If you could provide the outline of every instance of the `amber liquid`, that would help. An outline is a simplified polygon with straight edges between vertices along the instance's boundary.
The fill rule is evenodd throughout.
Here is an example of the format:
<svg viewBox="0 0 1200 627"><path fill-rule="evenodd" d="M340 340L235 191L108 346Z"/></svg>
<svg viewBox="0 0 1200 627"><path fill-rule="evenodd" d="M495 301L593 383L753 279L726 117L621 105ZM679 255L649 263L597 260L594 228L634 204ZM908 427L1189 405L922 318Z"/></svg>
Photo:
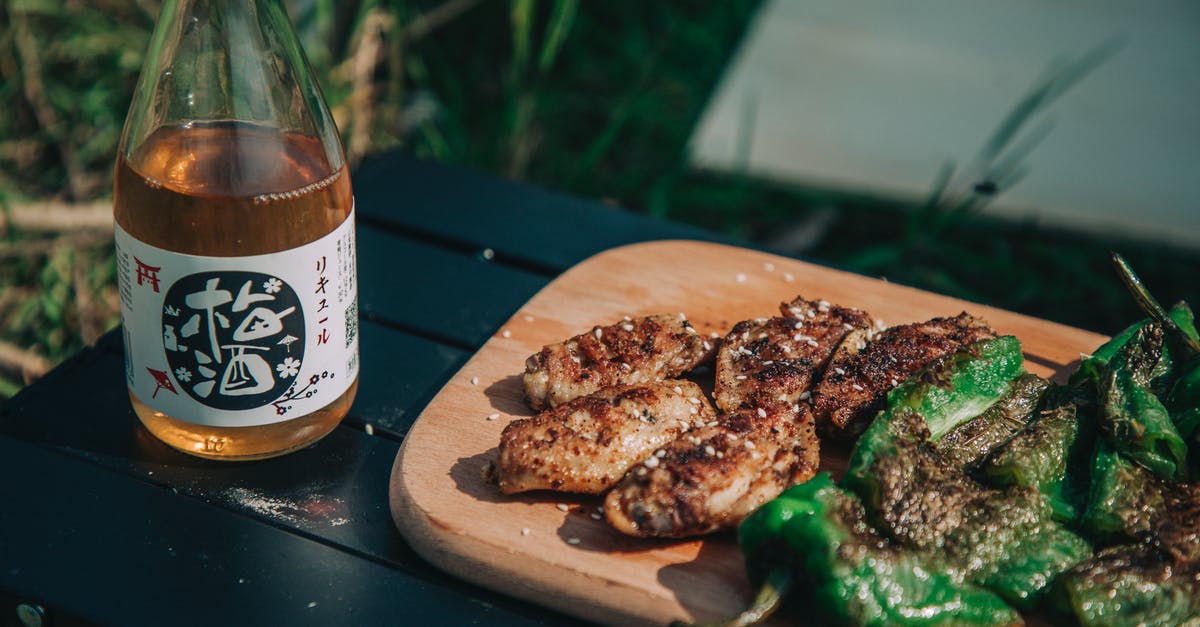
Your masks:
<svg viewBox="0 0 1200 627"><path fill-rule="evenodd" d="M224 122L160 128L126 159L122 154L117 163L114 194L114 218L123 230L144 243L175 252L211 256L249 256L287 250L315 241L340 226L352 210L351 184L345 165L331 166L317 138L240 123ZM130 392L133 409L146 428L165 443L186 453L212 459L245 460L277 456L308 445L332 431L348 412L357 388L357 377L344 394L315 412L278 423L244 427L214 427L195 424L151 409Z"/></svg>

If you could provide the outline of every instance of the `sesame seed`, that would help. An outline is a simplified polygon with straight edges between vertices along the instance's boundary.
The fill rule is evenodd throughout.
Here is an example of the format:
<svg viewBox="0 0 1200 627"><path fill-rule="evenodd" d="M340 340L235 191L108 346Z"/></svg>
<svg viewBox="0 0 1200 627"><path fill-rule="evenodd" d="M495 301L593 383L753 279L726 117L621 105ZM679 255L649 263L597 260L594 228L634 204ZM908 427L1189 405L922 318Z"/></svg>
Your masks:
<svg viewBox="0 0 1200 627"><path fill-rule="evenodd" d="M738 273L735 278L737 282L742 283L746 281L747 279L746 275L743 273Z"/></svg>
<svg viewBox="0 0 1200 627"><path fill-rule="evenodd" d="M691 397L687 400L691 403L695 405L699 405L702 401L699 398Z"/></svg>
<svg viewBox="0 0 1200 627"><path fill-rule="evenodd" d="M473 376L470 381L472 386L473 385L478 385L479 381L479 379L477 376Z"/></svg>
<svg viewBox="0 0 1200 627"><path fill-rule="evenodd" d="M622 370L628 371L632 370L632 366L630 364L626 363L621 363L620 367L621 367Z"/></svg>
<svg viewBox="0 0 1200 627"><path fill-rule="evenodd" d="M887 328L883 320L881 319L876 319L875 321L875 325L879 330L883 330Z"/></svg>
<svg viewBox="0 0 1200 627"><path fill-rule="evenodd" d="M698 415L699 411L698 408L693 406L693 407L689 408L689 411L691 415Z"/></svg>
<svg viewBox="0 0 1200 627"><path fill-rule="evenodd" d="M632 319L630 316L626 315L622 317L624 321L632 321Z"/></svg>
<svg viewBox="0 0 1200 627"><path fill-rule="evenodd" d="M854 384L853 383L852 388L857 391L862 391L863 389L864 388L860 385L858 384Z"/></svg>
<svg viewBox="0 0 1200 627"><path fill-rule="evenodd" d="M711 445L706 445L704 450L706 454L711 456L716 454L715 448Z"/></svg>
<svg viewBox="0 0 1200 627"><path fill-rule="evenodd" d="M664 449L660 449L654 452L655 457L660 458L664 457L666 455L666 451Z"/></svg>
<svg viewBox="0 0 1200 627"><path fill-rule="evenodd" d="M711 421L706 425L709 427L715 427L719 425L719 421L715 420Z"/></svg>
<svg viewBox="0 0 1200 627"><path fill-rule="evenodd" d="M596 327L593 331L593 335L597 340L601 340L603 335L603 331L600 327Z"/></svg>
<svg viewBox="0 0 1200 627"><path fill-rule="evenodd" d="M763 265L763 269L768 272L771 272L775 270L775 266L774 264L769 262L765 262Z"/></svg>
<svg viewBox="0 0 1200 627"><path fill-rule="evenodd" d="M486 419L490 421L493 421L498 419L500 415L498 414L500 413L492 413L487 416Z"/></svg>
<svg viewBox="0 0 1200 627"><path fill-rule="evenodd" d="M748 378L747 375L736 375L735 378L737 380L745 380Z"/></svg>
<svg viewBox="0 0 1200 627"><path fill-rule="evenodd" d="M679 423L681 429L685 431L690 429L690 422L680 420Z"/></svg>
<svg viewBox="0 0 1200 627"><path fill-rule="evenodd" d="M364 426L364 431L369 435L373 435L374 433L374 428L372 424L368 423L367 422Z"/></svg>
<svg viewBox="0 0 1200 627"><path fill-rule="evenodd" d="M490 260L495 257L495 253L493 249L489 248L484 248L480 255L486 260Z"/></svg>
<svg viewBox="0 0 1200 627"><path fill-rule="evenodd" d="M767 360L762 362L763 365L772 365L776 362L773 360Z"/></svg>
<svg viewBox="0 0 1200 627"><path fill-rule="evenodd" d="M753 460L757 460L761 458L761 455L756 451L752 451L751 453L751 457Z"/></svg>
<svg viewBox="0 0 1200 627"><path fill-rule="evenodd" d="M750 440L746 440L744 443L744 447L747 449L752 450L756 448L754 442Z"/></svg>
<svg viewBox="0 0 1200 627"><path fill-rule="evenodd" d="M602 513L604 512L604 508L601 504L601 506L597 506L596 509L597 512Z"/></svg>
<svg viewBox="0 0 1200 627"><path fill-rule="evenodd" d="M634 328L632 324L622 324L621 328L626 331L633 331Z"/></svg>
<svg viewBox="0 0 1200 627"><path fill-rule="evenodd" d="M590 517L595 520L602 520L603 516L601 514L597 513L594 513L590 514Z"/></svg>
<svg viewBox="0 0 1200 627"><path fill-rule="evenodd" d="M722 459L724 456L723 452L719 451L714 455L719 459Z"/></svg>
<svg viewBox="0 0 1200 627"><path fill-rule="evenodd" d="M679 386L675 386L671 389L677 394L682 394L683 392L682 388Z"/></svg>
<svg viewBox="0 0 1200 627"><path fill-rule="evenodd" d="M506 329L500 334L505 338L510 338L511 336L511 331L510 331Z"/></svg>
<svg viewBox="0 0 1200 627"><path fill-rule="evenodd" d="M845 370L839 367L835 367L834 370L838 375L845 375Z"/></svg>
<svg viewBox="0 0 1200 627"><path fill-rule="evenodd" d="M704 350L711 350L712 346L710 342L706 340L702 343Z"/></svg>
<svg viewBox="0 0 1200 627"><path fill-rule="evenodd" d="M761 407L757 409L757 416L765 418L767 415L767 411L766 413L765 409Z"/></svg>
<svg viewBox="0 0 1200 627"><path fill-rule="evenodd" d="M685 321L688 319L687 318L684 312L678 312L678 317L681 321Z"/></svg>
<svg viewBox="0 0 1200 627"><path fill-rule="evenodd" d="M731 433L727 435L727 439L730 441L734 441L735 442L739 440L739 437L735 434Z"/></svg>
<svg viewBox="0 0 1200 627"><path fill-rule="evenodd" d="M790 282L794 281L794 276L790 273L786 273L786 271L783 275L783 277L786 282Z"/></svg>
<svg viewBox="0 0 1200 627"><path fill-rule="evenodd" d="M816 316L816 311L812 310L807 311L807 316L810 318L815 318Z"/></svg>
<svg viewBox="0 0 1200 627"><path fill-rule="evenodd" d="M720 334L719 333L714 331L710 333L710 337L714 339L716 339L720 338Z"/></svg>
<svg viewBox="0 0 1200 627"><path fill-rule="evenodd" d="M794 329L798 330L802 328L803 326L803 321L799 320L797 320L793 326Z"/></svg>
<svg viewBox="0 0 1200 627"><path fill-rule="evenodd" d="M651 469L655 468L659 465L660 461L658 457L652 456L644 461L643 463L646 467Z"/></svg>
<svg viewBox="0 0 1200 627"><path fill-rule="evenodd" d="M527 322L534 322L535 320L534 316L528 315L527 314L523 316L523 319Z"/></svg>
<svg viewBox="0 0 1200 627"><path fill-rule="evenodd" d="M801 334L794 334L792 338L793 340L798 342L804 340L806 336L805 336Z"/></svg>
<svg viewBox="0 0 1200 627"><path fill-rule="evenodd" d="M798 396L802 400L807 400L811 398L811 392L809 391L804 391Z"/></svg>
<svg viewBox="0 0 1200 627"><path fill-rule="evenodd" d="M810 339L806 340L809 345L813 347L817 347L819 346L819 342L812 338L808 338Z"/></svg>
<svg viewBox="0 0 1200 627"><path fill-rule="evenodd" d="M520 532L522 536L528 536L530 533L530 529L527 527L521 529L521 532Z"/></svg>
<svg viewBox="0 0 1200 627"><path fill-rule="evenodd" d="M569 508L566 504L562 503L558 503L557 505L556 503L556 508L561 511L566 512L570 509Z"/></svg>
<svg viewBox="0 0 1200 627"><path fill-rule="evenodd" d="M575 537L572 537L567 539L567 543L570 545L579 545L581 541L580 539Z"/></svg>

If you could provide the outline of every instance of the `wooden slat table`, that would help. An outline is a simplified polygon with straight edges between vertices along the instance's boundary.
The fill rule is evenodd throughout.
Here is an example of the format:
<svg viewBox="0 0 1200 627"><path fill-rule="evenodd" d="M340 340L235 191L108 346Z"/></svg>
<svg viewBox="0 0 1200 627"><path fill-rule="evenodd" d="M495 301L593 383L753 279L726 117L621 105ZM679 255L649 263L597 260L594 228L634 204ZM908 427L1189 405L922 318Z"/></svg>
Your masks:
<svg viewBox="0 0 1200 627"><path fill-rule="evenodd" d="M409 427L434 394L514 311L559 273L596 252L621 244L665 238L716 240L717 236L677 224L654 221L602 205L390 153L365 163L353 176L358 212L362 374L357 399L346 421L318 444L279 459L231 464L192 459L161 444L138 424L124 390L121 346L112 332L0 407L0 625L17 624L17 607L44 611L44 624L201 625L484 624L572 624L572 618L453 579L418 558L395 529L388 508L388 482L394 458Z"/></svg>

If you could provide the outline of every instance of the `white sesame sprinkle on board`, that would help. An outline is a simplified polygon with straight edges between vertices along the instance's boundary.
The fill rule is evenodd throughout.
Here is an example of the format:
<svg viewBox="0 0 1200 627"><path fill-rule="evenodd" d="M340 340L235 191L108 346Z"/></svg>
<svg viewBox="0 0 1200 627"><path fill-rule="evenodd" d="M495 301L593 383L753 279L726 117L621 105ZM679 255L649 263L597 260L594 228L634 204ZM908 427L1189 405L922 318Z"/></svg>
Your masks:
<svg viewBox="0 0 1200 627"><path fill-rule="evenodd" d="M735 278L735 280L739 283L743 283L747 280L747 276L743 273L738 273Z"/></svg>
<svg viewBox="0 0 1200 627"><path fill-rule="evenodd" d="M713 339L717 339L721 338L719 333L714 331L710 333L710 337Z"/></svg>
<svg viewBox="0 0 1200 627"><path fill-rule="evenodd" d="M632 319L630 316L626 315L622 317L624 321L632 321Z"/></svg>
<svg viewBox="0 0 1200 627"><path fill-rule="evenodd" d="M581 542L580 538L572 537L567 539L567 543L570 545L579 545Z"/></svg>
<svg viewBox="0 0 1200 627"><path fill-rule="evenodd" d="M490 260L495 257L495 253L493 249L489 248L484 248L480 255L486 260Z"/></svg>
<svg viewBox="0 0 1200 627"><path fill-rule="evenodd" d="M373 435L374 433L374 428L372 424L368 423L367 423L365 424L364 425L364 431L369 435ZM149 474L153 474L152 472Z"/></svg>
<svg viewBox="0 0 1200 627"><path fill-rule="evenodd" d="M493 413L486 416L486 420L492 421L496 420L500 417L500 413Z"/></svg>
<svg viewBox="0 0 1200 627"><path fill-rule="evenodd" d="M525 314L527 315L523 315L523 317L524 321L529 322L534 322L535 318L531 315Z"/></svg>
<svg viewBox="0 0 1200 627"><path fill-rule="evenodd" d="M558 503L557 505L556 503L556 508L561 511L566 512L570 509L569 508L566 504L562 503Z"/></svg>
<svg viewBox="0 0 1200 627"><path fill-rule="evenodd" d="M471 385L478 385L480 379L476 376L474 376L470 379Z"/></svg>
<svg viewBox="0 0 1200 627"><path fill-rule="evenodd" d="M685 321L688 319L687 318L684 312L678 312L678 317L681 321Z"/></svg>
<svg viewBox="0 0 1200 627"><path fill-rule="evenodd" d="M502 331L501 336L505 338L510 338L511 336L511 331L506 329Z"/></svg>
<svg viewBox="0 0 1200 627"><path fill-rule="evenodd" d="M771 272L775 270L775 266L773 263L769 262L765 262L763 265L763 269L768 272Z"/></svg>
<svg viewBox="0 0 1200 627"><path fill-rule="evenodd" d="M530 533L530 529L527 527L521 529L521 532L520 532L522 536L528 536Z"/></svg>
<svg viewBox="0 0 1200 627"><path fill-rule="evenodd" d="M875 321L875 325L877 329L881 330L885 330L887 327L883 320L881 319L876 319Z"/></svg>
<svg viewBox="0 0 1200 627"><path fill-rule="evenodd" d="M793 282L794 280L794 275L790 273L785 272L783 275L783 278L785 282Z"/></svg>

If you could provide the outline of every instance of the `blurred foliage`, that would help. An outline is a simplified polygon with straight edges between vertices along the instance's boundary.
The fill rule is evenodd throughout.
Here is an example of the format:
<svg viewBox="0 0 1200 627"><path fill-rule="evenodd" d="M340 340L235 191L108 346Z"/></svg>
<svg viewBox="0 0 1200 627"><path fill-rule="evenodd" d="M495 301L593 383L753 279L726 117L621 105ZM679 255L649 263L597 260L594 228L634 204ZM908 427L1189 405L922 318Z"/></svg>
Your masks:
<svg viewBox="0 0 1200 627"><path fill-rule="evenodd" d="M688 222L848 269L1111 334L1139 314L1108 267L1108 250L1121 250L1160 298L1200 301L1193 277L1197 254L1143 244L1042 229L1032 223L1005 223L980 216L974 207L939 201L916 207L829 190L787 188L741 177L694 171L688 164L687 140L759 1L587 2L568 0L287 0L288 7L333 110L352 163L376 151L395 149L597 199L662 218ZM120 129L159 5L158 0L0 0L0 205L7 215L31 200L75 203L107 197ZM117 321L110 234L96 231L22 229L5 219L0 247L0 340L55 362L89 342ZM982 201L1019 179L1019 167L1001 181L967 167L955 181ZM0 371L0 397L22 385L19 373Z"/></svg>

